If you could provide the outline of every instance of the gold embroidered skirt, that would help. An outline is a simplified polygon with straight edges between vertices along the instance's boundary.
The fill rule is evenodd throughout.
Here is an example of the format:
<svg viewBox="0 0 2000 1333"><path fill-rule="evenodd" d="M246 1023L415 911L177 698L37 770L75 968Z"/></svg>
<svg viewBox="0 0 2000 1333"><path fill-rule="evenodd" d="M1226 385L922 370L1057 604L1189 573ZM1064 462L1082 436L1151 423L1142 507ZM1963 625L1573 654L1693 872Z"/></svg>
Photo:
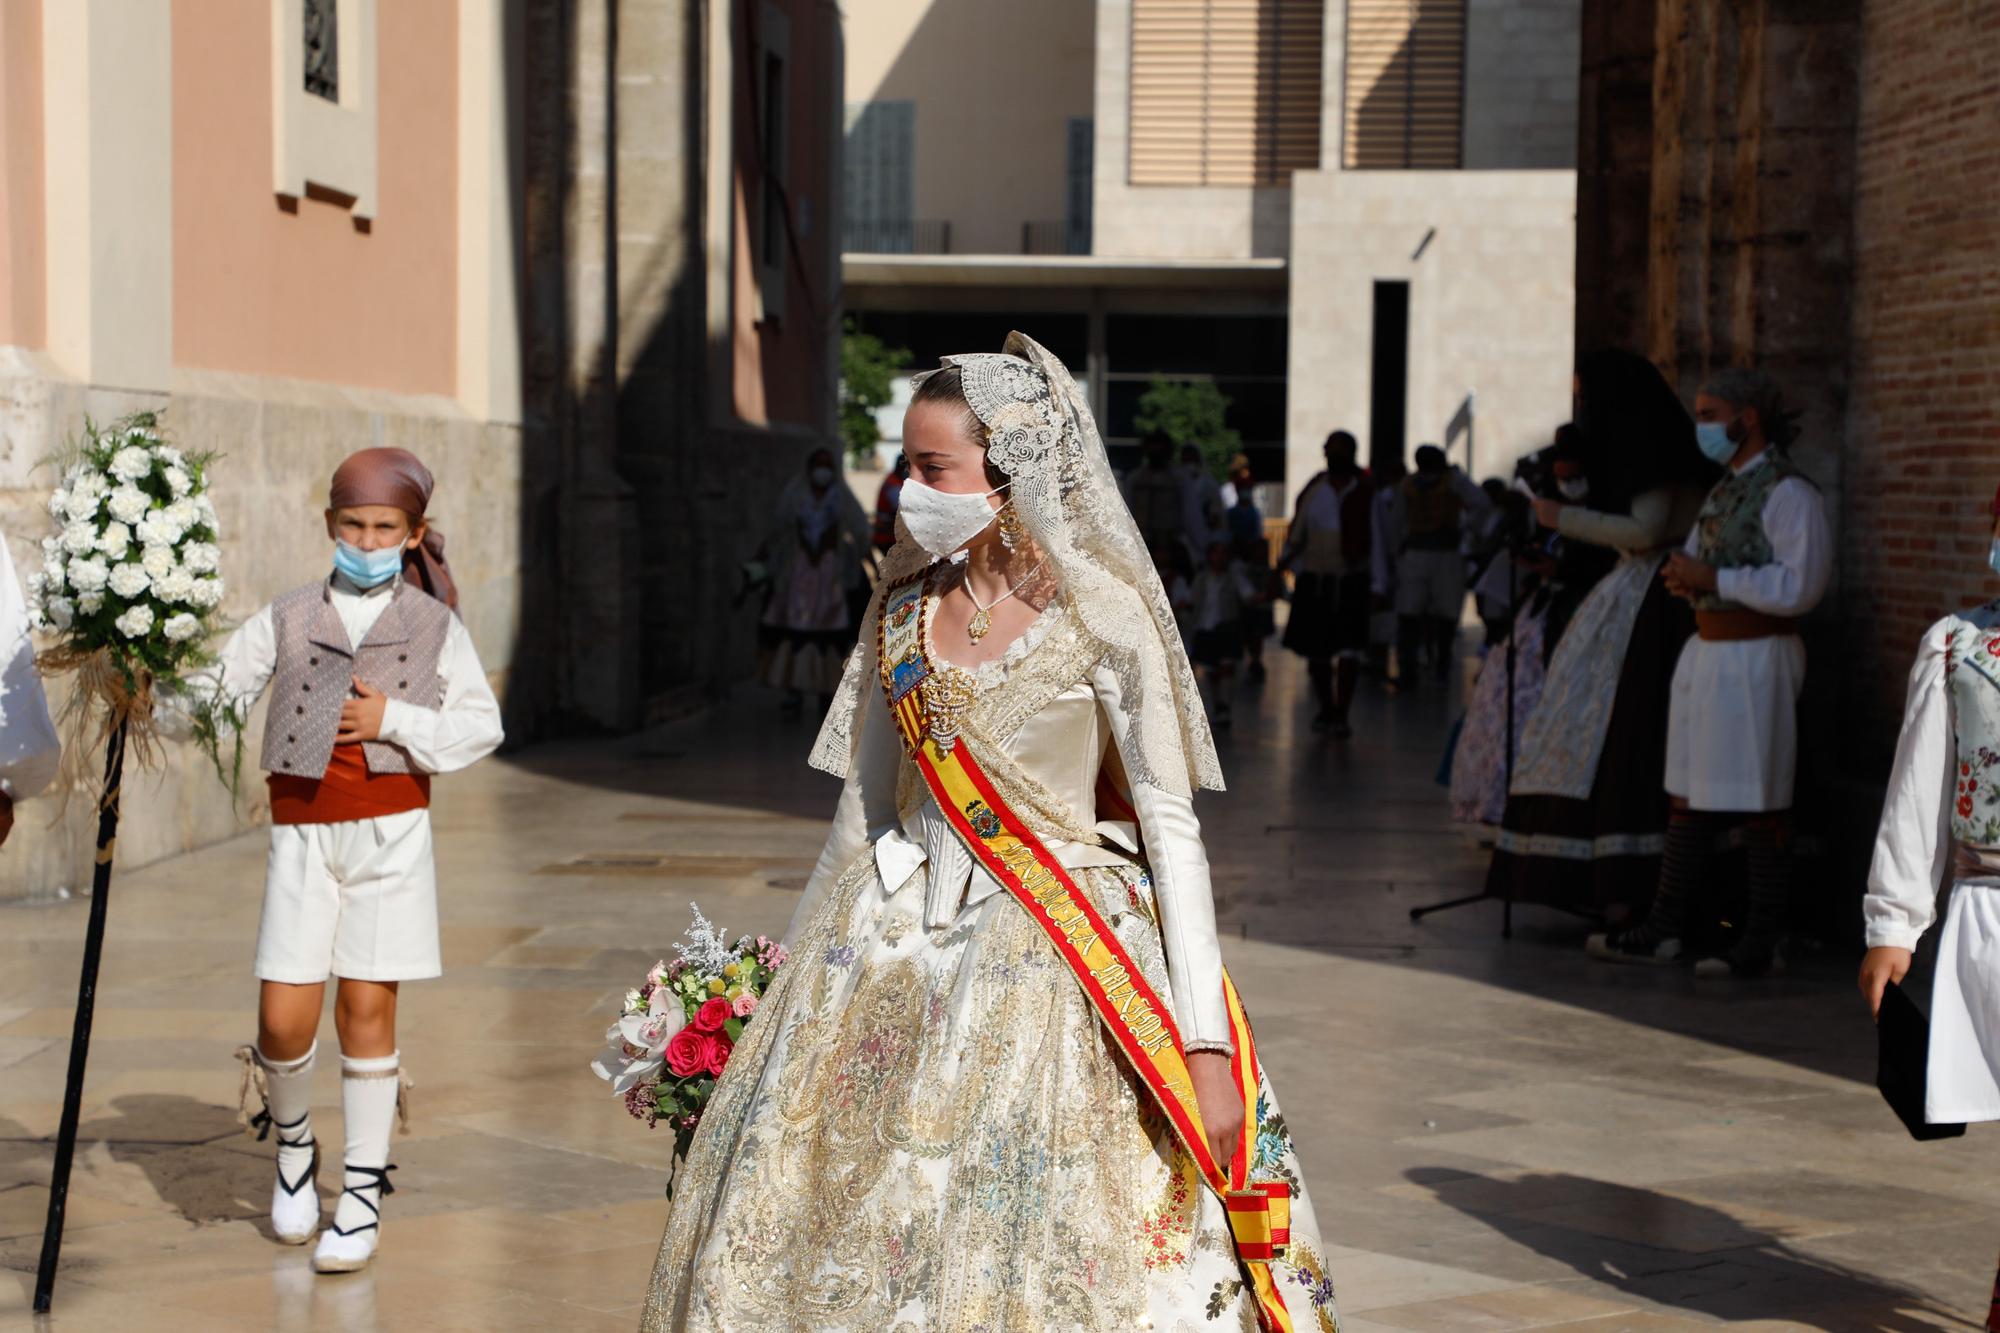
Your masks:
<svg viewBox="0 0 2000 1333"><path fill-rule="evenodd" d="M1190 1333L1257 1328L1222 1212L1100 1026L1072 975L1025 912L1004 892L965 908L946 930L923 930L923 873L888 893L869 853L846 874L801 937L724 1073L680 1175L642 1321L647 1332L1064 1333ZM1293 1182L1292 1249L1273 1271L1298 1330L1336 1330L1334 1298L1288 1133L1267 1085L1260 1104L1257 1173ZM1164 963L1147 880L1136 867L1073 871L1164 995Z"/></svg>

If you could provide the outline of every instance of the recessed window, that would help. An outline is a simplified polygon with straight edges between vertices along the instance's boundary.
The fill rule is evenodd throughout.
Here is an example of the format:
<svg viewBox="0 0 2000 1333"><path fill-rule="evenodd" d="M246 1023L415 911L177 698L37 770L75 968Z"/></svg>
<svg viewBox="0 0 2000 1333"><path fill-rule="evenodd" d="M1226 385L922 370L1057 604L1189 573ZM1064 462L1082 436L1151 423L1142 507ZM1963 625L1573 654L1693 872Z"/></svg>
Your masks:
<svg viewBox="0 0 2000 1333"><path fill-rule="evenodd" d="M1322 52L1325 0L1133 0L1131 48L1129 178L1131 185L1251 186L1288 184L1293 171L1318 169L1320 162Z"/></svg>
<svg viewBox="0 0 2000 1333"><path fill-rule="evenodd" d="M1347 0L1344 165L1349 169L1458 169L1462 164L1465 67L1466 0Z"/></svg>
<svg viewBox="0 0 2000 1333"><path fill-rule="evenodd" d="M303 7L304 88L307 93L338 104L339 100L338 24L339 0L301 0Z"/></svg>

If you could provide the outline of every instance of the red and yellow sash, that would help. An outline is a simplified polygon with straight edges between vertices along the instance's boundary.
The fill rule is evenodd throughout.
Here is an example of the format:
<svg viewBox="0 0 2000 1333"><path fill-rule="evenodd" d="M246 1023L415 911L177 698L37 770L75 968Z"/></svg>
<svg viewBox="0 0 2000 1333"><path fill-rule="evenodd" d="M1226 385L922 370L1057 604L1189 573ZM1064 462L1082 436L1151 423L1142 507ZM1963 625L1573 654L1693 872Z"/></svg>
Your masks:
<svg viewBox="0 0 2000 1333"><path fill-rule="evenodd" d="M1289 1243L1290 1190L1286 1182L1248 1179L1255 1153L1259 1075L1251 1029L1232 981L1222 978L1234 1051L1231 1068L1244 1107L1243 1130L1227 1161L1217 1160L1204 1131L1181 1036L1172 1013L1091 900L1031 829L1015 816L952 726L936 727L925 699L933 682L947 684L943 694L956 699L963 687L939 681L923 639L923 579L886 594L878 634L882 679L892 716L939 807L972 855L1008 890L1041 928L1072 971L1104 1026L1156 1100L1200 1175L1225 1205L1239 1257L1257 1299L1262 1326L1271 1333L1292 1333L1293 1323L1269 1267Z"/></svg>

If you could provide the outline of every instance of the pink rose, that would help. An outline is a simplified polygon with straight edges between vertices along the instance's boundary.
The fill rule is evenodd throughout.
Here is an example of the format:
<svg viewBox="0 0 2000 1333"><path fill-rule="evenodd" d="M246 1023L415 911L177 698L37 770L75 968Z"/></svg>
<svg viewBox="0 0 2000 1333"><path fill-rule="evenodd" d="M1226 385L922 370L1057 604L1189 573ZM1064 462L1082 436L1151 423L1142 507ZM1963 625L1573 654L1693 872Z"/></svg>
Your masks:
<svg viewBox="0 0 2000 1333"><path fill-rule="evenodd" d="M715 1038L693 1027L689 1027L676 1034L666 1045L664 1056L667 1067L676 1077L685 1078L705 1072L711 1061L710 1047Z"/></svg>
<svg viewBox="0 0 2000 1333"><path fill-rule="evenodd" d="M712 1034L720 1031L724 1023L732 1014L730 1002L722 997L714 997L704 1002L695 1015L692 1026L696 1030L703 1033Z"/></svg>
<svg viewBox="0 0 2000 1333"><path fill-rule="evenodd" d="M758 1006L759 1000L755 994L745 993L734 1002L733 1009L734 1015L739 1018L746 1018L752 1014Z"/></svg>
<svg viewBox="0 0 2000 1333"><path fill-rule="evenodd" d="M719 1076L723 1071L733 1051L733 1043L725 1036L717 1035L708 1038L707 1062L706 1067L709 1073Z"/></svg>

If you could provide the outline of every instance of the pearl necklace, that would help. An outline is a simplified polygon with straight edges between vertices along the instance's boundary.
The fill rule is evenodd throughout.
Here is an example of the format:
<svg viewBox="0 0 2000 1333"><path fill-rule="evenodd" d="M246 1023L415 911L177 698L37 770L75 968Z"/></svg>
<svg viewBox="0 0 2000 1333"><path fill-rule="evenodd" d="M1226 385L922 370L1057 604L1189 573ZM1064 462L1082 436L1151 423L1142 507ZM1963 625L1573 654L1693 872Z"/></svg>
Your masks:
<svg viewBox="0 0 2000 1333"><path fill-rule="evenodd" d="M992 629L990 612L1006 601L1015 596L1039 575L1047 563L1046 558L989 604L982 604L972 588L968 571L961 576L961 584L976 610L967 627L969 641L976 644Z"/></svg>

